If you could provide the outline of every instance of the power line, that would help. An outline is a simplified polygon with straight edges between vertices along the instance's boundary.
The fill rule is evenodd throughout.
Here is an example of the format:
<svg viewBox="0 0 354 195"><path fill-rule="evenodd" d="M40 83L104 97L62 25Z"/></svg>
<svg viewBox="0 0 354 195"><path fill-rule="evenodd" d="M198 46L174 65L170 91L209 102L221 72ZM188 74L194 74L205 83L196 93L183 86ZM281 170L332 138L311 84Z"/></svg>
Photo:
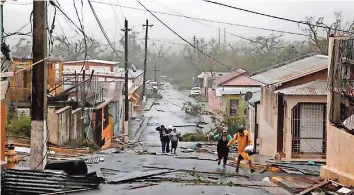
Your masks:
<svg viewBox="0 0 354 195"><path fill-rule="evenodd" d="M226 7L239 10L242 11L254 14L263 16L272 18L286 21L295 23L300 24L308 25L317 27L331 30L332 28L327 26L316 24L312 24L308 22L302 21L300 21L283 17L276 16L262 13L237 7L217 2L207 0L203 0L203 1ZM353 32L343 30L335 29L335 30L343 32L351 33Z"/></svg>
<svg viewBox="0 0 354 195"><path fill-rule="evenodd" d="M178 14L178 15L191 20L198 23L208 27L211 28L219 30L221 29L217 28L216 28L212 26L198 21L190 17L188 17L171 9L166 7L168 9L171 11L172 11ZM227 32L229 34L242 39L258 44L263 44L258 42L257 42L253 40L242 36ZM155 1L155 0L151 0L154 1L156 3L161 5L161 4Z"/></svg>
<svg viewBox="0 0 354 195"><path fill-rule="evenodd" d="M118 58L119 58L119 55L115 48L109 39L99 19L94 9L90 0L88 0L88 2L92 12L93 13L96 20L101 30L101 31L105 37L107 41L111 48L112 48L113 52L115 52Z"/></svg>
<svg viewBox="0 0 354 195"><path fill-rule="evenodd" d="M178 17L182 17L195 20L210 22L215 23L228 25L240 27L255 29L260 30L275 32L281 33L288 34L303 36L310 36L302 33L299 33L287 31L273 29L260 27L246 25L242 24L232 23L214 20L187 16L183 16L176 14L169 13L157 11L151 11L151 12L159 14L173 16ZM128 6L119 5L115 4L111 4L104 2L97 1L95 0L90 0L93 2L101 4L117 6L121 8L131 9L133 10L142 11L146 11L146 10L138 8L136 8Z"/></svg>
<svg viewBox="0 0 354 195"><path fill-rule="evenodd" d="M139 4L143 7L154 17L161 23L177 36L184 41L189 45L199 51L199 52L212 59L216 62L223 66L224 66L230 69L234 69L234 68L223 63L211 56L206 53L205 53L201 50L200 49L195 47L195 46L180 35L172 29L160 19L147 8L138 0L137 0Z"/></svg>

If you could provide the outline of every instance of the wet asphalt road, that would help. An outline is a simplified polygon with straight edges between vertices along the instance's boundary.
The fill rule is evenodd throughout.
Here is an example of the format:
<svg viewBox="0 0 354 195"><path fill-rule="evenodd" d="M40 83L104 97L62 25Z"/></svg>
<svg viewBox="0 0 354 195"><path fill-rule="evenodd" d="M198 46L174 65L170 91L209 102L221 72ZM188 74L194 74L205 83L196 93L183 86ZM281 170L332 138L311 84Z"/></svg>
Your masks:
<svg viewBox="0 0 354 195"><path fill-rule="evenodd" d="M199 117L192 116L182 111L183 103L187 101L195 102L192 98L188 97L188 91L179 91L175 89L171 84L167 84L164 86L164 90L161 90L162 99L158 99L155 101L159 104L153 106L150 111L144 111L145 120L143 122L141 127L137 133L136 131L138 128L142 121L140 120L136 120L129 124L129 134L134 135L136 134L135 138L143 142L159 142L159 133L155 130L157 126L164 125L167 127L170 125L181 125L195 123L199 121ZM177 131L181 132L183 134L189 132L195 132L197 127L177 127Z"/></svg>
<svg viewBox="0 0 354 195"><path fill-rule="evenodd" d="M224 178L220 173L218 182L226 183L230 181L235 184L260 185L257 187L240 187L218 186L194 185L183 183L159 182L158 185L135 189L129 189L129 187L144 184L144 182L140 183L116 184L117 185L106 184L101 185L99 189L75 194L95 195L93 194L109 195L113 194L124 195L138 195L142 194L147 195L203 195L208 194L212 195L217 194L224 195L228 194L251 195L255 194L260 195L269 194L270 190L274 194L287 194L281 189L276 187L270 182L257 181L243 177L246 176L255 177L248 171L241 168L240 173L241 177L232 177ZM101 168L107 168L116 170L113 176L110 176L108 179L124 177L131 174L141 174L149 170L142 166L154 166L171 168L213 172L221 172L222 170L213 159L216 159L216 155L203 153L182 153L179 147L176 155L138 155L134 153L135 149L142 149L138 147L134 149L130 149L118 154L110 153L112 154L100 155L104 158L104 162L88 166L90 171L95 171L102 176ZM150 152L161 152L160 146L159 135L155 128L159 125L178 125L197 122L199 119L186 114L180 109L185 101L194 101L188 97L188 92L179 92L173 88L168 84L162 92L163 99L157 101L160 105L154 105L150 111L144 112L145 118L144 122L137 120L129 124L131 138L140 139L143 143L142 148ZM181 159L176 156L197 156L212 159L208 160ZM182 134L188 132L194 132L196 127L183 127L177 128ZM195 143L182 143L178 145L190 148L195 147ZM234 174L234 168L229 167L223 172ZM174 172L173 177L179 177ZM262 184L269 187L260 187ZM207 177L202 175L201 177Z"/></svg>

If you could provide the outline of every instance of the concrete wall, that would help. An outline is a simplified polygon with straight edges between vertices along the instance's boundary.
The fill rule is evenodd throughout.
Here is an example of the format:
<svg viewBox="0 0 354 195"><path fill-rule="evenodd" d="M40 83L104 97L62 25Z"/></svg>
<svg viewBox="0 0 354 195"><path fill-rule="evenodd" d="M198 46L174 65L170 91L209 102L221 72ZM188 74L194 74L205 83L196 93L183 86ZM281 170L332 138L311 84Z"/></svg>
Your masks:
<svg viewBox="0 0 354 195"><path fill-rule="evenodd" d="M325 96L284 96L284 100L286 101L286 107L284 113L284 138L283 147L284 145L283 151L285 154L285 160L291 160L292 152L292 133L291 129L292 119L292 110L297 104L302 102L307 103L327 103L327 97Z"/></svg>
<svg viewBox="0 0 354 195"><path fill-rule="evenodd" d="M69 138L70 140L74 140L78 138L82 138L83 136L83 113L82 108L77 108L76 110L72 111L72 113L71 122L72 126L69 131L70 131Z"/></svg>
<svg viewBox="0 0 354 195"><path fill-rule="evenodd" d="M83 113L81 107L73 111L71 106L67 106L58 110L54 107L48 107L48 119L49 139L50 143L60 146L64 146L67 143L72 140L83 137Z"/></svg>
<svg viewBox="0 0 354 195"><path fill-rule="evenodd" d="M353 163L354 157L353 153L354 143L354 136L346 132L342 129L339 129L329 122L327 124L327 154L326 165L321 167L321 177L328 178L335 180L338 179L339 182L349 186L354 186L354 168Z"/></svg>
<svg viewBox="0 0 354 195"><path fill-rule="evenodd" d="M216 90L210 89L209 88L208 98L208 102L210 107L213 111L217 111L217 112L221 111L220 102L220 97L217 97L215 91Z"/></svg>
<svg viewBox="0 0 354 195"><path fill-rule="evenodd" d="M259 111L258 109L259 117L259 130L258 134L259 138L258 137L259 143L259 150L260 154L268 156L275 156L276 152L277 134L276 130L277 126L277 107L275 95L273 91L272 90L265 87L262 87L262 98L261 103L259 106Z"/></svg>

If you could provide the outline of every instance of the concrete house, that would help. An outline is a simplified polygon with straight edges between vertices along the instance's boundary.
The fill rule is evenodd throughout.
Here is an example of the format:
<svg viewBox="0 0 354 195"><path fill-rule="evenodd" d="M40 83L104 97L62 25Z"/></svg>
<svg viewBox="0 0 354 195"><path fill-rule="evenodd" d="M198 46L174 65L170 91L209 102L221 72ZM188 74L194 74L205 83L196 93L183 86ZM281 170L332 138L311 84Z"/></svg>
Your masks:
<svg viewBox="0 0 354 195"><path fill-rule="evenodd" d="M336 180L341 183L348 186L354 186L354 172L353 159L354 137L354 131L353 126L354 122L353 111L354 104L353 99L354 61L354 52L353 47L354 39L330 38L328 52L329 50L328 85L328 96L327 102L328 106L327 129L327 152L326 165L321 167L320 173L321 177Z"/></svg>
<svg viewBox="0 0 354 195"><path fill-rule="evenodd" d="M260 90L261 83L250 78L248 74L244 72L235 71L230 74L215 80L213 88L215 89L209 94L209 98L211 105L213 109L219 109L223 114L224 118L231 119L239 119L243 120L245 115L245 110L248 104L243 100L243 95L248 92L255 92Z"/></svg>
<svg viewBox="0 0 354 195"><path fill-rule="evenodd" d="M326 153L326 104L327 70L328 56L310 54L296 59L272 66L266 69L257 72L253 74L252 78L264 84L261 91L261 99L257 115L259 115L259 127L257 137L257 142L260 154L277 157L288 160L321 159L325 159Z"/></svg>

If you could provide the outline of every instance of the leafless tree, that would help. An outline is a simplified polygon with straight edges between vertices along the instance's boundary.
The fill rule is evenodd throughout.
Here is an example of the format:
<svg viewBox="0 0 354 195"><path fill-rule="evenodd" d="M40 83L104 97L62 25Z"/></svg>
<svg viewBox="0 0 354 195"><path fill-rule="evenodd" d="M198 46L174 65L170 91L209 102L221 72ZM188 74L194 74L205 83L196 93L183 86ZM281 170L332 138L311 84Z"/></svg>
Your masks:
<svg viewBox="0 0 354 195"><path fill-rule="evenodd" d="M334 17L335 21L330 25L326 25L323 21L324 21L324 17L318 17L320 18L312 17L306 17L306 19L307 27L302 29L302 31L303 31L309 35L309 41L311 46L313 50L322 54L327 55L328 53L328 38L332 35L354 36L353 35L354 31L353 26L354 28L354 21L350 23L345 23L343 22L342 13L338 12L334 12ZM324 28L320 27L318 26L323 26Z"/></svg>

